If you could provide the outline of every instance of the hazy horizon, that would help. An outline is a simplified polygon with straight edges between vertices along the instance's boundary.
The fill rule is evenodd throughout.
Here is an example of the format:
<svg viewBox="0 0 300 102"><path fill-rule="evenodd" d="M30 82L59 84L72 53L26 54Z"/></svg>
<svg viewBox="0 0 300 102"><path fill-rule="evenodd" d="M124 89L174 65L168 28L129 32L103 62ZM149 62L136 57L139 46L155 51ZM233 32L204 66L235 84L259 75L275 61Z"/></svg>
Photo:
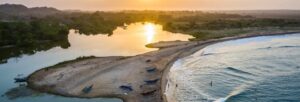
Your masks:
<svg viewBox="0 0 300 102"><path fill-rule="evenodd" d="M0 0L0 4L22 4L28 7L43 7L41 6L53 7L62 10L80 10L93 11L97 10L101 11L114 10L300 10L300 6L297 5L300 4L300 0L243 0L63 0L65 1L59 0L53 0L49 1L45 0L41 0L37 1L33 0Z"/></svg>

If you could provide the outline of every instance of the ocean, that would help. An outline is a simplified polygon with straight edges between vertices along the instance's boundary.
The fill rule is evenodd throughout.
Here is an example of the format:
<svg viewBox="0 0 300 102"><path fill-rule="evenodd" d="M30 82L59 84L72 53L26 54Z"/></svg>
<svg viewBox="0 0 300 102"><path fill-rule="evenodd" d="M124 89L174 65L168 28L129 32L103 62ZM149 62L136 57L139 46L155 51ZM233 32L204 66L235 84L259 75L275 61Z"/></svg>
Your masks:
<svg viewBox="0 0 300 102"><path fill-rule="evenodd" d="M208 46L190 56L177 60L171 68L168 78L168 82L165 94L169 102L246 102L300 102L300 34L293 34L289 35L265 36L258 37L246 38L222 42Z"/></svg>

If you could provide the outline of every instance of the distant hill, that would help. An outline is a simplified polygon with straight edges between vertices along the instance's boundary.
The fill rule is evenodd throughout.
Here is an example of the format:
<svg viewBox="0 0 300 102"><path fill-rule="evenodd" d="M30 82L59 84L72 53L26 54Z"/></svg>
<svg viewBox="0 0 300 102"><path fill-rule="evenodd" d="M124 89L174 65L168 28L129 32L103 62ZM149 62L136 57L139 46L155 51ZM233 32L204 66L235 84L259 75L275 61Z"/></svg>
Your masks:
<svg viewBox="0 0 300 102"><path fill-rule="evenodd" d="M71 13L84 13L82 12L88 13L92 13L91 11L89 12L77 10L62 11L51 7L37 7L29 8L23 5L17 4L0 4L0 20L2 21L23 20L29 20L32 18L42 18L46 16L52 15L59 16L63 15L67 15ZM221 10L219 11L213 10L211 11L204 11L205 12L214 13L235 14L241 15L244 16L249 16L259 18L272 18L293 19L300 19L300 10ZM199 14L203 14L203 11L197 11L198 12L192 11L165 11L165 14L168 14L176 17L177 16L183 16ZM159 13L162 11L132 11L128 10L130 11L122 11L120 12L130 13L134 13L141 14L149 12L150 13Z"/></svg>
<svg viewBox="0 0 300 102"><path fill-rule="evenodd" d="M43 17L59 13L63 12L54 8L48 7L39 7L29 8L23 5L15 4L3 4L1 5L0 6L0 19L4 20L8 20L14 18L20 18L27 19L25 18L35 17L40 18L38 17Z"/></svg>

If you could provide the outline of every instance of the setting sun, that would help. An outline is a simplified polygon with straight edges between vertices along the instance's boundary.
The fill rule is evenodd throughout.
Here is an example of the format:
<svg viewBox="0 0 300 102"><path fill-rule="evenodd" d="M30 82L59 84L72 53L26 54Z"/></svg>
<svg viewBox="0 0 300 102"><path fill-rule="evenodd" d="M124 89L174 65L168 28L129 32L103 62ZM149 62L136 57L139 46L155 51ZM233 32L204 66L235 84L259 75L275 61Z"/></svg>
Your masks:
<svg viewBox="0 0 300 102"><path fill-rule="evenodd" d="M155 33L156 33L155 29L155 25L151 23L146 23L144 26L146 38L147 38L147 43L151 43L153 41Z"/></svg>

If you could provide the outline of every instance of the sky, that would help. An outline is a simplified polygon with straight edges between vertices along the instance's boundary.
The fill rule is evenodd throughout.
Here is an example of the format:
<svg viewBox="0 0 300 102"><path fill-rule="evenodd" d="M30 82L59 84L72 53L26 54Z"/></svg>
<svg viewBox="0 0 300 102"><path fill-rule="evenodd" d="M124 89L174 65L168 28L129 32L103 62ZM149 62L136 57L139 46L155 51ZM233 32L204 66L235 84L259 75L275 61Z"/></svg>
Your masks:
<svg viewBox="0 0 300 102"><path fill-rule="evenodd" d="M109 10L255 10L286 9L295 9L300 10L300 0L0 0L0 4L8 3L13 4L22 4L29 7L37 7L44 6L53 7L57 8L61 10L98 10L102 11Z"/></svg>

